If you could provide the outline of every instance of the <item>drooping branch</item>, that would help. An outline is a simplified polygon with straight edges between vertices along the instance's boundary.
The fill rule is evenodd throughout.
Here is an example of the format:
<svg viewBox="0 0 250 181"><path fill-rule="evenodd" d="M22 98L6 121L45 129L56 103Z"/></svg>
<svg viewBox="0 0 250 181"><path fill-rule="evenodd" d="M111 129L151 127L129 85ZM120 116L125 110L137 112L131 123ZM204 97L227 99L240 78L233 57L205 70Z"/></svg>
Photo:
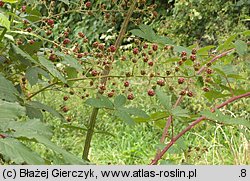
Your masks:
<svg viewBox="0 0 250 181"><path fill-rule="evenodd" d="M183 130L176 136L174 137L173 138L162 151L158 153L154 160L150 163L150 165L154 165L158 163L158 162L169 149L174 143L188 131L192 129L192 128L203 120L207 119L206 118L205 116L201 116L201 117L194 121L188 126ZM216 109L219 109L227 105L232 102L242 98L244 97L248 97L250 96L250 92L247 93L233 97L231 98L219 105L214 108L211 109L211 112L215 112Z"/></svg>

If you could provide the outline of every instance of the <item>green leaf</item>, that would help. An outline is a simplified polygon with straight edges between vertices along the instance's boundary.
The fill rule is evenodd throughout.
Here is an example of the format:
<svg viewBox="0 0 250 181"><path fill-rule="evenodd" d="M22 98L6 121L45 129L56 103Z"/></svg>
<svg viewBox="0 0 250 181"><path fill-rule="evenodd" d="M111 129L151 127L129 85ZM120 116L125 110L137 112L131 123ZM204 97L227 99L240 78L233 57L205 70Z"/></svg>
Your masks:
<svg viewBox="0 0 250 181"><path fill-rule="evenodd" d="M13 57L22 63L23 65L30 66L32 65L32 61L34 63L36 63L36 59L35 61L29 54L25 52L21 49L12 43L11 46L10 54L13 56L11 57Z"/></svg>
<svg viewBox="0 0 250 181"><path fill-rule="evenodd" d="M69 5L69 0L58 0L66 4L67 5Z"/></svg>
<svg viewBox="0 0 250 181"><path fill-rule="evenodd" d="M183 51L187 52L187 54L191 54L191 50L185 47L181 46L174 46L174 51L180 53Z"/></svg>
<svg viewBox="0 0 250 181"><path fill-rule="evenodd" d="M67 55L63 55L63 57L62 57L64 61L62 63L69 66L74 68L78 71L81 72L82 70L81 66L76 59L71 56Z"/></svg>
<svg viewBox="0 0 250 181"><path fill-rule="evenodd" d="M27 104L32 107L37 109L44 110L50 113L54 116L57 117L62 120L65 121L65 120L64 116L57 111L51 107L47 105L43 104L40 102L34 101L32 101Z"/></svg>
<svg viewBox="0 0 250 181"><path fill-rule="evenodd" d="M200 55L207 55L209 51L210 50L216 47L217 46L211 45L210 46L206 46L197 50L197 54Z"/></svg>
<svg viewBox="0 0 250 181"><path fill-rule="evenodd" d="M0 13L0 26L6 28L8 30L10 30L10 22L6 16L4 14Z"/></svg>
<svg viewBox="0 0 250 181"><path fill-rule="evenodd" d="M167 111L171 109L172 108L171 101L171 96L168 95L162 91L160 90L162 89L157 88L156 90L156 94L157 98L161 105L165 106L164 107Z"/></svg>
<svg viewBox="0 0 250 181"><path fill-rule="evenodd" d="M27 79L30 85L32 86L36 84L37 84L37 83L39 79L39 75L41 75L47 78L48 79L50 79L50 77L48 73L42 69L38 67L29 67L26 71L25 76Z"/></svg>
<svg viewBox="0 0 250 181"><path fill-rule="evenodd" d="M171 112L173 116L178 117L191 117L187 114L189 113L188 110L184 109L182 109L182 108L178 106L171 111Z"/></svg>
<svg viewBox="0 0 250 181"><path fill-rule="evenodd" d="M221 94L223 93L216 91L212 90L210 91L205 93L204 95L207 99L211 101L215 99L227 97L231 95L232 94Z"/></svg>
<svg viewBox="0 0 250 181"><path fill-rule="evenodd" d="M97 97L99 98L91 98L87 99L85 103L88 105L92 106L93 107L100 108L104 108L113 109L114 107L113 103L106 97L102 96Z"/></svg>
<svg viewBox="0 0 250 181"><path fill-rule="evenodd" d="M126 98L124 95L120 95L116 96L114 101L114 105L116 108L121 107L125 105L127 99Z"/></svg>
<svg viewBox="0 0 250 181"><path fill-rule="evenodd" d="M228 115L224 115L221 111L217 110L213 113L209 111L203 111L200 113L208 119L214 120L225 124L240 125L246 126L246 127L250 128L250 121L247 120L242 118L232 118L232 117Z"/></svg>
<svg viewBox="0 0 250 181"><path fill-rule="evenodd" d="M152 114L148 117L150 118L145 118L139 117L141 118L137 118L133 119L136 120L134 121L139 123L144 122L148 122L153 121L151 122L162 120L168 117L169 115L169 113L165 112L157 112Z"/></svg>
<svg viewBox="0 0 250 181"><path fill-rule="evenodd" d="M34 85L38 82L38 76L37 67L32 67L28 68L25 74L25 76L32 87Z"/></svg>
<svg viewBox="0 0 250 181"><path fill-rule="evenodd" d="M77 70L75 68L71 67L67 67L63 70L66 72L67 78L67 79L70 79L77 78L78 74ZM75 82L76 81L70 81L68 80L67 84L70 86L73 86Z"/></svg>
<svg viewBox="0 0 250 181"><path fill-rule="evenodd" d="M17 99L16 95L20 95L19 94L17 90L12 83L3 76L0 73L0 99L2 99L8 101L14 102L18 100Z"/></svg>
<svg viewBox="0 0 250 181"><path fill-rule="evenodd" d="M247 52L248 46L247 48L247 43L241 40L238 40L234 43L237 53L241 56L245 55Z"/></svg>
<svg viewBox="0 0 250 181"><path fill-rule="evenodd" d="M124 111L129 114L139 117L144 118L149 118L149 116L142 110L137 108L129 107L130 108L122 107L124 108L119 108L119 110Z"/></svg>
<svg viewBox="0 0 250 181"><path fill-rule="evenodd" d="M153 29L149 26L144 24L140 24L139 27L144 33L147 37L148 40L150 41L154 41L156 39L156 35Z"/></svg>
<svg viewBox="0 0 250 181"><path fill-rule="evenodd" d="M10 160L18 164L26 163L32 165L44 165L45 163L45 161L36 153L17 140L12 138L6 138L4 139L0 139L0 153L4 156L6 160Z"/></svg>
<svg viewBox="0 0 250 181"><path fill-rule="evenodd" d="M117 109L114 113L115 116L119 118L119 119L123 121L129 125L134 126L135 124L135 122L134 121L128 113L124 111L118 110Z"/></svg>
<svg viewBox="0 0 250 181"><path fill-rule="evenodd" d="M16 138L24 137L30 139L36 139L38 135L39 136L38 138L39 140L40 136L46 137L47 139L51 139L52 135L52 129L48 126L43 123L38 119L31 119L33 120L13 122L7 126L10 126L8 127L15 130L15 131L12 136L13 136Z"/></svg>
<svg viewBox="0 0 250 181"><path fill-rule="evenodd" d="M10 3L16 3L20 0L2 0L3 2Z"/></svg>
<svg viewBox="0 0 250 181"><path fill-rule="evenodd" d="M164 45L172 45L173 43L173 42L170 38L162 36L156 36L156 40L154 42Z"/></svg>
<svg viewBox="0 0 250 181"><path fill-rule="evenodd" d="M232 35L222 44L217 48L217 51L219 51L231 48L233 44L232 42L234 41L234 40L238 35L239 34L234 34Z"/></svg>
<svg viewBox="0 0 250 181"><path fill-rule="evenodd" d="M38 109L33 107L30 105L27 104L25 105L26 111L27 116L31 119L41 119L39 120L43 121L43 115L41 111L41 110Z"/></svg>
<svg viewBox="0 0 250 181"><path fill-rule="evenodd" d="M6 102L1 100L0 101L0 121L5 120L5 121L10 120L12 120L25 115L25 108L21 106L17 103Z"/></svg>
<svg viewBox="0 0 250 181"><path fill-rule="evenodd" d="M19 46L23 51L28 53L28 54L32 56L39 51L39 50L43 44L43 42L41 41L35 41L32 45L32 47L30 44L26 44Z"/></svg>
<svg viewBox="0 0 250 181"><path fill-rule="evenodd" d="M62 74L57 70L53 63L52 63L43 57L41 56L39 56L39 60L42 65L55 77L62 81L64 83L66 83L66 81Z"/></svg>
<svg viewBox="0 0 250 181"><path fill-rule="evenodd" d="M59 154L62 155L65 162L65 164L79 165L88 164L88 162L84 161L80 158L77 157L61 148L49 140L43 137L39 137L41 138L36 138L38 142L44 144L46 147Z"/></svg>

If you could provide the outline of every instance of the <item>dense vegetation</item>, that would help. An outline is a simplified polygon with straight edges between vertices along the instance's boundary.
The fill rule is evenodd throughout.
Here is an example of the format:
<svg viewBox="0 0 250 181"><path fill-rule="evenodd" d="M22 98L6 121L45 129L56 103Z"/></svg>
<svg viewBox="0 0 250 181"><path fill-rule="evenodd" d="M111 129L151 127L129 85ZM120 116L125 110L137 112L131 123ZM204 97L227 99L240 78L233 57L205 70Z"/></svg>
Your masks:
<svg viewBox="0 0 250 181"><path fill-rule="evenodd" d="M230 1L180 0L139 0L135 1L123 0L104 0L90 1L76 0L42 1L26 0L0 0L0 164L162 164L250 164L250 100L249 68L250 4L247 0Z"/></svg>

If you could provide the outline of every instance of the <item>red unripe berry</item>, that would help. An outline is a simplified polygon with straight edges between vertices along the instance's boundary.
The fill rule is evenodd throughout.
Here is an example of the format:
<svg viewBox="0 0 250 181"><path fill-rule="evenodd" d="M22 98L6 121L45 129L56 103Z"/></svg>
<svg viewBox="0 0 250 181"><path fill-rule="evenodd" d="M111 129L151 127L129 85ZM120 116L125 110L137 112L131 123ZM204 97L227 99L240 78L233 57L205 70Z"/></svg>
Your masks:
<svg viewBox="0 0 250 181"><path fill-rule="evenodd" d="M194 48L193 48L191 53L195 55L197 52L198 51Z"/></svg>
<svg viewBox="0 0 250 181"><path fill-rule="evenodd" d="M83 56L83 54L82 53L78 53L77 56L77 58L82 58Z"/></svg>
<svg viewBox="0 0 250 181"><path fill-rule="evenodd" d="M27 41L30 43L28 44L32 44L31 45L35 43L35 42L36 41L32 40Z"/></svg>
<svg viewBox="0 0 250 181"><path fill-rule="evenodd" d="M125 81L124 84L125 87L129 87L129 85L130 85L128 81Z"/></svg>
<svg viewBox="0 0 250 181"><path fill-rule="evenodd" d="M69 33L70 32L65 31L67 32L64 32L64 36L67 37L68 37Z"/></svg>
<svg viewBox="0 0 250 181"><path fill-rule="evenodd" d="M186 51L182 51L181 53L181 57L183 57L187 55Z"/></svg>
<svg viewBox="0 0 250 181"><path fill-rule="evenodd" d="M211 90L207 87L204 87L203 90L205 92L209 92Z"/></svg>
<svg viewBox="0 0 250 181"><path fill-rule="evenodd" d="M93 4L89 1L85 3L86 8L90 8L92 5Z"/></svg>
<svg viewBox="0 0 250 181"><path fill-rule="evenodd" d="M146 62L144 63L148 62L148 57L144 57L143 60L143 62Z"/></svg>
<svg viewBox="0 0 250 181"><path fill-rule="evenodd" d="M99 89L103 91L106 90L106 86L105 85L101 85L100 84Z"/></svg>
<svg viewBox="0 0 250 181"><path fill-rule="evenodd" d="M63 42L64 45L66 45L70 43L71 42L70 39L66 38L65 38Z"/></svg>
<svg viewBox="0 0 250 181"><path fill-rule="evenodd" d="M63 112L68 112L69 110L70 109L66 106L65 105L62 109Z"/></svg>
<svg viewBox="0 0 250 181"><path fill-rule="evenodd" d="M161 79L162 80L158 80L157 83L159 86L164 86L165 85L165 81Z"/></svg>
<svg viewBox="0 0 250 181"><path fill-rule="evenodd" d="M66 101L70 98L68 96L64 96L63 99L65 101Z"/></svg>
<svg viewBox="0 0 250 181"><path fill-rule="evenodd" d="M156 51L158 50L158 45L157 44L153 44L152 47L153 50Z"/></svg>
<svg viewBox="0 0 250 181"><path fill-rule="evenodd" d="M139 53L139 49L138 48L134 48L133 50L133 54L137 55Z"/></svg>
<svg viewBox="0 0 250 181"><path fill-rule="evenodd" d="M178 82L179 84L183 84L185 80L185 79L181 77L182 78L178 78Z"/></svg>
<svg viewBox="0 0 250 181"><path fill-rule="evenodd" d="M212 69L207 68L209 69L206 70L207 74L212 74L213 70L212 72Z"/></svg>
<svg viewBox="0 0 250 181"><path fill-rule="evenodd" d="M148 52L149 55L152 55L153 53L152 49L151 51L150 49Z"/></svg>
<svg viewBox="0 0 250 181"><path fill-rule="evenodd" d="M184 96L185 94L186 96L186 90L182 90L180 93L180 95Z"/></svg>
<svg viewBox="0 0 250 181"><path fill-rule="evenodd" d="M186 94L190 97L193 97L193 93L194 92L190 91Z"/></svg>
<svg viewBox="0 0 250 181"><path fill-rule="evenodd" d="M114 92L112 91L108 93L108 97L113 97L114 96Z"/></svg>
<svg viewBox="0 0 250 181"><path fill-rule="evenodd" d="M92 46L96 48L97 48L99 43L98 42L94 42Z"/></svg>
<svg viewBox="0 0 250 181"><path fill-rule="evenodd" d="M97 76L98 75L98 71L94 70L92 70L91 73L92 76Z"/></svg>
<svg viewBox="0 0 250 181"><path fill-rule="evenodd" d="M182 61L186 61L187 60L187 56L183 56L181 59Z"/></svg>
<svg viewBox="0 0 250 181"><path fill-rule="evenodd" d="M148 63L149 66L153 66L154 63L151 61L149 62Z"/></svg>
<svg viewBox="0 0 250 181"><path fill-rule="evenodd" d="M0 7L3 7L5 3L1 0L0 1Z"/></svg>
<svg viewBox="0 0 250 181"><path fill-rule="evenodd" d="M196 60L196 55L195 54L191 54L190 57L191 60L194 61Z"/></svg>
<svg viewBox="0 0 250 181"><path fill-rule="evenodd" d="M81 32L79 32L78 35L79 37L84 38L86 36Z"/></svg>
<svg viewBox="0 0 250 181"><path fill-rule="evenodd" d="M148 48L148 44L145 43L143 46L144 49Z"/></svg>
<svg viewBox="0 0 250 181"><path fill-rule="evenodd" d="M48 36L52 34L52 32L53 31L49 30L47 31L46 32L47 37Z"/></svg>
<svg viewBox="0 0 250 181"><path fill-rule="evenodd" d="M47 22L48 25L53 26L54 24L54 20L52 19L48 19Z"/></svg>
<svg viewBox="0 0 250 181"><path fill-rule="evenodd" d="M32 28L30 27L26 29L26 31L31 32L32 30Z"/></svg>
<svg viewBox="0 0 250 181"><path fill-rule="evenodd" d="M104 50L104 44L98 44L98 48L101 50Z"/></svg>
<svg viewBox="0 0 250 181"><path fill-rule="evenodd" d="M153 89L149 89L151 90L148 90L148 95L150 96L154 96L155 95L155 91Z"/></svg>
<svg viewBox="0 0 250 181"><path fill-rule="evenodd" d="M21 11L24 12L26 11L26 6L22 6Z"/></svg>
<svg viewBox="0 0 250 181"><path fill-rule="evenodd" d="M133 100L134 98L134 96L131 92L127 97L128 100Z"/></svg>
<svg viewBox="0 0 250 181"><path fill-rule="evenodd" d="M115 52L116 51L116 47L113 45L112 45L109 47L111 52Z"/></svg>
<svg viewBox="0 0 250 181"><path fill-rule="evenodd" d="M49 57L49 60L54 61L58 58L57 57L55 54L51 54Z"/></svg>

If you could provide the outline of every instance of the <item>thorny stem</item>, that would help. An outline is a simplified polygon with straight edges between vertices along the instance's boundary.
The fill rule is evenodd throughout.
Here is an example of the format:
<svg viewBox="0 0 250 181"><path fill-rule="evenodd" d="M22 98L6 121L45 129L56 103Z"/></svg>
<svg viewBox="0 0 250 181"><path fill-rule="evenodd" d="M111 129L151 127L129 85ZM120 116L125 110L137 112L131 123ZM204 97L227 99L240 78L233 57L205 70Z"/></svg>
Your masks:
<svg viewBox="0 0 250 181"><path fill-rule="evenodd" d="M90 147L91 142L94 132L94 128L96 123L96 119L98 114L98 108L93 108L91 116L89 120L89 127L85 141L83 153L82 157L83 159L88 160L88 158ZM116 46L117 50L121 43L127 29L127 28L130 18L131 17L136 6L136 1L132 1L131 7L129 9L126 17L123 23L119 34L117 39L115 43L115 48ZM107 76L110 72L110 70L104 70L102 73L103 76ZM107 79L108 78L104 77L100 80L102 84L106 84ZM114 55L113 56L114 58Z"/></svg>
<svg viewBox="0 0 250 181"><path fill-rule="evenodd" d="M158 154L157 155L155 159L149 164L152 165L156 165L158 162L169 149L174 143L188 131L203 120L207 119L206 118L205 116L201 116L201 117L194 121L188 126L184 129L176 136L172 139L171 140L163 150ZM214 111L215 113L215 110L223 107L234 101L235 101L244 97L248 97L250 96L250 92L247 93L243 94L242 94L231 98L219 105L214 108L211 109L212 114Z"/></svg>

